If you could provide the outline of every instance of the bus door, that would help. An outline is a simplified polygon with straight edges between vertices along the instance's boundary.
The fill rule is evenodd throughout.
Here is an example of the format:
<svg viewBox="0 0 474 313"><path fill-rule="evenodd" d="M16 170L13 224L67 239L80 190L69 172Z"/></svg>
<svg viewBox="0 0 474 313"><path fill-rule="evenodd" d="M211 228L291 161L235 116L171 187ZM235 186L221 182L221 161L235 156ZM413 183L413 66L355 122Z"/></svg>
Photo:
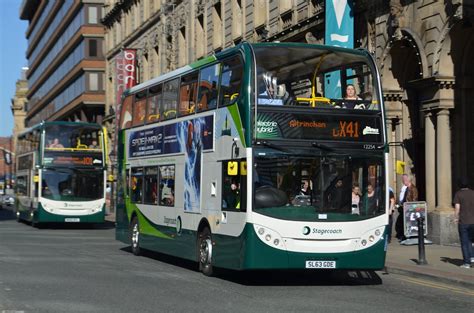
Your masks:
<svg viewBox="0 0 474 313"><path fill-rule="evenodd" d="M39 190L39 183L40 181L39 170L36 169L32 171L32 182L31 186L32 186L30 193L30 198L32 199L32 203L31 206L33 210L36 210L38 206Z"/></svg>
<svg viewBox="0 0 474 313"><path fill-rule="evenodd" d="M242 159L226 160L222 162L222 190L221 194L222 220L223 223L230 222L230 216L235 215L235 213L246 212L247 192L247 163L245 158Z"/></svg>

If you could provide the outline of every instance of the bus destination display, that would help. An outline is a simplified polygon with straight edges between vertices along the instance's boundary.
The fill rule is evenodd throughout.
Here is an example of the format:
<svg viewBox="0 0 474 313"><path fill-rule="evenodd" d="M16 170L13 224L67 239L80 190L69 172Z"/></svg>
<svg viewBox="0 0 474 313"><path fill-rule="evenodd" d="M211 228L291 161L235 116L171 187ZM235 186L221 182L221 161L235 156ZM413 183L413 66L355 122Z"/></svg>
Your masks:
<svg viewBox="0 0 474 313"><path fill-rule="evenodd" d="M258 139L278 139L325 140L340 141L363 142L378 143L383 141L382 137L383 133L380 119L375 116L352 116L330 115L313 115L284 112L286 113L274 112L262 112L257 115L257 125L256 130Z"/></svg>

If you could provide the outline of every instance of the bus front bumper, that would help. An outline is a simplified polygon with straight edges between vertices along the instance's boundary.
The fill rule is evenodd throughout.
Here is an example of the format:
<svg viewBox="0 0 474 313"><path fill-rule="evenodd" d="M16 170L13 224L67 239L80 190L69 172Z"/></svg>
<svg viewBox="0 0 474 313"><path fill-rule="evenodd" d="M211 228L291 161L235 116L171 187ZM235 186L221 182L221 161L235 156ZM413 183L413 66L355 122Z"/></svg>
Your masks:
<svg viewBox="0 0 474 313"><path fill-rule="evenodd" d="M87 215L63 215L53 214L47 211L43 208L41 204L39 204L38 209L33 212L33 220L37 223L103 223L105 220L105 203L101 210L96 213Z"/></svg>

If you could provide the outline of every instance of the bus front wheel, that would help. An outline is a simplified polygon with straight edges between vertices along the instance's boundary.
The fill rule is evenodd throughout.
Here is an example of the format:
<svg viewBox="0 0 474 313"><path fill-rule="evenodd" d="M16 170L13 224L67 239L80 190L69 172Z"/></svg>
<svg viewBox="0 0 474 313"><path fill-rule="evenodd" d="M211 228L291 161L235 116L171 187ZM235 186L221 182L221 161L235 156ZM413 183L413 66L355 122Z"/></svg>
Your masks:
<svg viewBox="0 0 474 313"><path fill-rule="evenodd" d="M208 228L204 228L199 234L198 247L198 255L199 269L204 275L209 276L213 276L212 254L213 248L211 232Z"/></svg>
<svg viewBox="0 0 474 313"><path fill-rule="evenodd" d="M132 218L131 227L131 245L132 253L137 256L141 253L139 242L140 234L139 229L139 225L137 217Z"/></svg>

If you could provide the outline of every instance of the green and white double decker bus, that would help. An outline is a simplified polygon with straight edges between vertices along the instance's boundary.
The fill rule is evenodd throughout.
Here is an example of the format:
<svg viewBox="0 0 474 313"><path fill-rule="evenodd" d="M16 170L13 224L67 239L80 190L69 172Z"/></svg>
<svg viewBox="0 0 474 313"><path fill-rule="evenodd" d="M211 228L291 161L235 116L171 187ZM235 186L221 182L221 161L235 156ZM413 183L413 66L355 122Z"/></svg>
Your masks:
<svg viewBox="0 0 474 313"><path fill-rule="evenodd" d="M119 122L117 216L116 238L131 245L133 253L138 254L143 248L197 261L202 272L209 276L215 267L243 270L252 269L380 269L384 266L387 240L386 233L388 221L387 196L387 149L380 79L373 59L367 51L294 43L242 43L237 46L131 88L124 94Z"/></svg>
<svg viewBox="0 0 474 313"><path fill-rule="evenodd" d="M105 214L106 153L105 130L99 124L74 122L43 122L20 133L17 141L16 178L16 211L17 219L29 222L36 227L47 222L96 223L103 223Z"/></svg>

